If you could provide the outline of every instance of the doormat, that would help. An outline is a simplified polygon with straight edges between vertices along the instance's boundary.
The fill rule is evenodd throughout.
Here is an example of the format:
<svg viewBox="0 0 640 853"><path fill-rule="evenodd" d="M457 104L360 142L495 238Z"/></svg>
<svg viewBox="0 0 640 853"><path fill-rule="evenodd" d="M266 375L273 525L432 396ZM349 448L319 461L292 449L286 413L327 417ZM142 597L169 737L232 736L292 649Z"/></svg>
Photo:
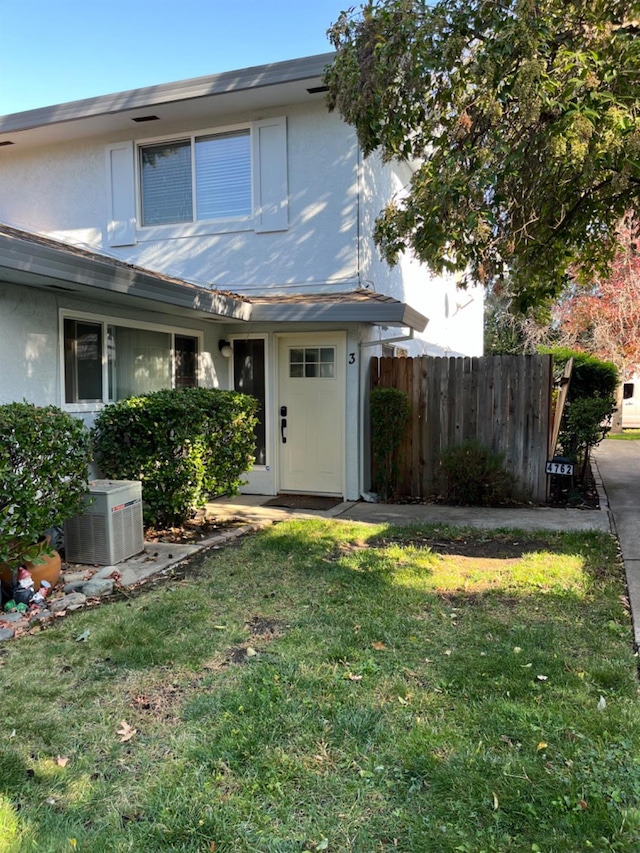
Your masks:
<svg viewBox="0 0 640 853"><path fill-rule="evenodd" d="M263 506L281 507L290 509L313 510L323 511L331 509L342 502L342 498L336 498L324 496L307 495L299 494L282 494L265 502Z"/></svg>

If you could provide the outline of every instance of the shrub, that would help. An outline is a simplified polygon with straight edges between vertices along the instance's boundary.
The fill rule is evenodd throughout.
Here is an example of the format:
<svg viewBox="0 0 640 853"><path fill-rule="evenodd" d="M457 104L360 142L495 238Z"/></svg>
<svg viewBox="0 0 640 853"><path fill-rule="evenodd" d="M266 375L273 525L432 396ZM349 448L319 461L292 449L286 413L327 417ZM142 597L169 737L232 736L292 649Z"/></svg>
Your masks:
<svg viewBox="0 0 640 853"><path fill-rule="evenodd" d="M439 460L439 472L440 490L446 502L458 505L483 506L494 506L508 503L512 500L515 482L514 478L504 467L502 456L481 445L477 440L468 440L459 445L447 447L441 452Z"/></svg>
<svg viewBox="0 0 640 853"><path fill-rule="evenodd" d="M587 353L565 349L548 349L553 357L555 374L559 379L569 358L575 359L559 436L559 442L564 456L575 462L581 463L578 473L578 479L584 483L591 449L601 441L609 430L612 416L616 406L616 392L619 382L618 370L613 363L601 360Z"/></svg>
<svg viewBox="0 0 640 853"><path fill-rule="evenodd" d="M241 475L253 465L255 413L259 403L252 397L230 391L199 388L163 390L127 399L107 406L98 414L92 434L97 462L107 478L141 480L145 523L156 526L178 525L189 519L206 500L222 494L238 494Z"/></svg>
<svg viewBox="0 0 640 853"><path fill-rule="evenodd" d="M370 403L373 459L374 463L374 487L380 494L383 501L387 501L397 489L398 469L398 451L411 414L411 408L408 396L404 391L394 388L375 387L371 392Z"/></svg>
<svg viewBox="0 0 640 853"><path fill-rule="evenodd" d="M25 402L0 405L0 561L15 569L24 560L36 560L45 548L37 542L48 528L59 525L83 509L85 495L88 491L88 474L91 452L89 432L81 421L53 406L39 407Z"/></svg>

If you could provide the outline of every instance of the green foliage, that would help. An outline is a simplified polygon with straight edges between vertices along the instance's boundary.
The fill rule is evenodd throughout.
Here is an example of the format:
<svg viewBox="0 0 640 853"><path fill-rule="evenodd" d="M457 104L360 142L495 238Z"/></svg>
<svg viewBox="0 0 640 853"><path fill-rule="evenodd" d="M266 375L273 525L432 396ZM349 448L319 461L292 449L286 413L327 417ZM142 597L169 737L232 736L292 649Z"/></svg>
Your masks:
<svg viewBox="0 0 640 853"><path fill-rule="evenodd" d="M563 349L547 349L553 357L555 376L559 377L562 373L565 365L570 358L574 359L573 369L559 436L559 441L563 455L574 461L582 461L578 477L583 480L586 474L590 452L607 434L616 403L616 392L619 381L618 370L612 362L603 361L587 353Z"/></svg>
<svg viewBox="0 0 640 853"><path fill-rule="evenodd" d="M439 478L441 491L445 501L457 505L482 506L496 506L508 503L512 500L515 483L513 476L504 468L503 456L483 446L476 440L468 440L459 445L447 447L441 452L439 462Z"/></svg>
<svg viewBox="0 0 640 853"><path fill-rule="evenodd" d="M600 397L609 399L615 402L616 389L619 383L619 375L616 366L611 362L602 360L590 354L565 348L545 348L540 351L553 355L554 371L557 378L561 375L568 360L573 357L573 368L568 397L569 401L585 397Z"/></svg>
<svg viewBox="0 0 640 853"><path fill-rule="evenodd" d="M89 432L81 421L53 406L39 407L25 402L0 405L0 561L14 567L24 560L36 559L43 548L36 543L48 528L59 525L82 510L84 496L88 491L88 470L91 457Z"/></svg>
<svg viewBox="0 0 640 853"><path fill-rule="evenodd" d="M407 394L401 389L378 387L371 390L370 401L372 446L375 474L374 488L379 492L383 501L387 501L393 494L397 487L398 467L398 451L411 414L411 407Z"/></svg>
<svg viewBox="0 0 640 853"><path fill-rule="evenodd" d="M373 0L356 11L343 12L328 33L338 54L324 78L329 88L328 103L354 128L366 156L378 149L385 159L413 160L417 164L409 188L380 214L374 235L382 253L391 264L408 247L434 271L456 271L487 284L509 280L516 305L522 309L555 297L566 285L568 267L575 262L587 280L608 272L618 243L616 225L627 211L640 209L640 44L637 5L633 0L606 0L596 3L568 0L486 2L482 0L442 0L431 6L419 0Z"/></svg>
<svg viewBox="0 0 640 853"><path fill-rule="evenodd" d="M255 413L259 404L254 398L234 392L199 388L164 390L124 400L105 407L98 416L92 434L98 464L108 478L142 480L145 522L154 525L182 524L208 499L221 494L237 494L241 475L253 465Z"/></svg>

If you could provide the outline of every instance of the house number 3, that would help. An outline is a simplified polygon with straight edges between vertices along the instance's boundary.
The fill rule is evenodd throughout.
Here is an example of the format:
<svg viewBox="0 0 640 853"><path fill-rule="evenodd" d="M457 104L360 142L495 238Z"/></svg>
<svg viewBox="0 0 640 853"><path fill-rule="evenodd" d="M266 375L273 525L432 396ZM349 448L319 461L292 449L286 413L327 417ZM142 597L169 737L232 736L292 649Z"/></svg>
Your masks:
<svg viewBox="0 0 640 853"><path fill-rule="evenodd" d="M356 353L353 352L349 353L349 360L348 362L350 365L355 364L355 354Z"/></svg>

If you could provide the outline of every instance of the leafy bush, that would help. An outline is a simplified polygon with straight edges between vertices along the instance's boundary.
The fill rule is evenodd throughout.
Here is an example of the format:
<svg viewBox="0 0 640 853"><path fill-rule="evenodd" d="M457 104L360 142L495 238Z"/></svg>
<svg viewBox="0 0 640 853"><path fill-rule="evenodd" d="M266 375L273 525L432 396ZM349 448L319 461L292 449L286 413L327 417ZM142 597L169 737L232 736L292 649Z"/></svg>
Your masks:
<svg viewBox="0 0 640 853"><path fill-rule="evenodd" d="M53 406L39 407L25 402L0 405L0 561L15 569L24 560L36 560L45 547L37 542L48 528L59 525L82 510L84 503L83 499L88 490L88 474L91 452L89 432L81 421Z"/></svg>
<svg viewBox="0 0 640 853"><path fill-rule="evenodd" d="M404 391L394 388L376 387L371 391L370 404L373 458L374 462L374 487L380 494L383 501L388 501L397 488L398 470L398 451L411 414L411 408L408 396Z"/></svg>
<svg viewBox="0 0 640 853"><path fill-rule="evenodd" d="M561 376L568 359L573 358L574 362L568 397L569 401L586 397L599 397L615 401L615 396L619 380L618 370L612 362L602 360L585 352L575 351L565 348L550 348L543 351L553 356L554 372L557 378Z"/></svg>
<svg viewBox="0 0 640 853"><path fill-rule="evenodd" d="M255 414L259 404L254 398L231 391L197 388L159 391L127 399L107 406L98 414L92 434L97 461L107 478L141 480L145 523L160 526L182 524L208 499L222 494L237 495L241 482L240 478L253 464Z"/></svg>
<svg viewBox="0 0 640 853"><path fill-rule="evenodd" d="M514 477L505 469L502 456L481 445L477 440L468 440L459 445L447 447L441 452L439 460L439 482L442 495L446 502L458 505L481 506L494 506L508 503L512 500L515 483Z"/></svg>
<svg viewBox="0 0 640 853"><path fill-rule="evenodd" d="M565 349L551 349L556 377L561 375L569 358L575 359L559 436L559 442L564 456L575 462L581 463L578 476L582 482L585 478L591 449L601 441L609 430L612 415L615 410L616 400L616 392L619 381L618 371L613 363L601 360L587 353Z"/></svg>

